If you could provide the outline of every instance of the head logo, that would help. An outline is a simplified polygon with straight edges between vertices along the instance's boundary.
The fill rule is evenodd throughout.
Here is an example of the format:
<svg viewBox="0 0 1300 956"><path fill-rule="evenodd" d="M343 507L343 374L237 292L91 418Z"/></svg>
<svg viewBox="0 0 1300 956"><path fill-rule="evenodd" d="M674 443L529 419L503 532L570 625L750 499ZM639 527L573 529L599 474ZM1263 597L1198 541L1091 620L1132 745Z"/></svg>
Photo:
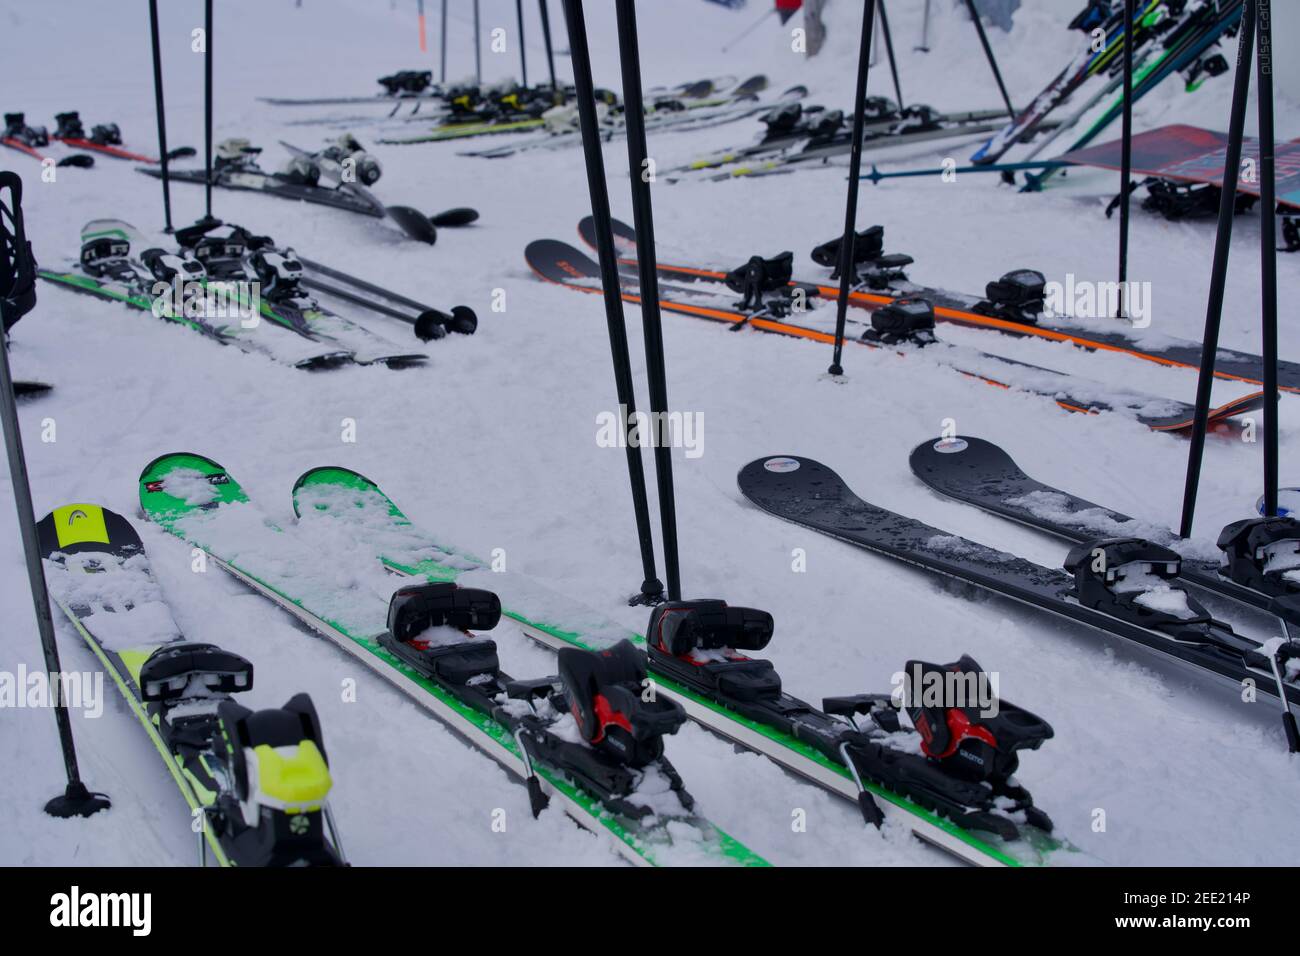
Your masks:
<svg viewBox="0 0 1300 956"><path fill-rule="evenodd" d="M69 513L67 517L67 525L71 527L76 520L86 520L88 517L84 511L78 509Z"/></svg>

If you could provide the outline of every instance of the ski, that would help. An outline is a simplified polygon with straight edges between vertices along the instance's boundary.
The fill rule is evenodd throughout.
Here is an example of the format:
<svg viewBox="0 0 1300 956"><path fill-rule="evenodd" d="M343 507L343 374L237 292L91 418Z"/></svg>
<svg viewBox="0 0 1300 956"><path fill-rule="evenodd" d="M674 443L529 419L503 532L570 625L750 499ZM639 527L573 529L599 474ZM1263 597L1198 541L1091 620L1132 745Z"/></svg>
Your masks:
<svg viewBox="0 0 1300 956"><path fill-rule="evenodd" d="M50 138L73 148L89 150L122 159L149 164L159 164L159 159L123 149L120 129L115 122L94 126L88 136L77 112L67 112L56 115L56 131ZM197 154L193 147L179 147L168 152L168 160L192 157Z"/></svg>
<svg viewBox="0 0 1300 956"><path fill-rule="evenodd" d="M283 172L268 173L257 164L256 157L260 150L242 139L230 139L219 144L217 160L212 172L212 185L224 188L261 193L281 198L308 202L376 218L390 218L410 237L431 244L436 242L437 230L430 217L408 206L387 206L359 182L340 182L333 186L320 186L321 171L314 163L294 155ZM168 176L170 180L201 185L209 182L205 170L170 170ZM160 169L136 167L140 172L158 179L163 175Z"/></svg>
<svg viewBox="0 0 1300 956"><path fill-rule="evenodd" d="M383 92L362 96L311 97L307 98L257 97L262 102L279 106L340 105L348 104L379 103L385 104L410 100L442 99L447 93L432 82L432 71L403 70L376 80L384 88Z"/></svg>
<svg viewBox="0 0 1300 956"><path fill-rule="evenodd" d="M1164 0L1148 0L1137 10L1131 31L1125 23L1122 11L1111 17L1106 26L1106 35L1099 50L1094 49L1091 35L1088 44L1034 100L1029 106L985 143L971 156L970 161L976 165L994 164L1011 148L1041 128L1044 119L1092 77L1105 70L1123 55L1124 45L1135 39L1135 53L1151 35L1150 28L1163 20L1162 11Z"/></svg>
<svg viewBox="0 0 1300 956"><path fill-rule="evenodd" d="M783 171L800 164L823 162L851 152L851 132L843 112L812 109L799 110L799 103L791 106L779 107L763 118L768 130L759 142L751 146L715 152L686 164L662 171L667 182L676 182L695 173L728 167L705 178L719 180ZM954 114L940 114L925 106L912 106L900 112L888 101L880 100L878 108L882 116L870 119L864 128L864 148L893 147L982 133L994 128L992 121L1005 115L1005 110L974 111Z"/></svg>
<svg viewBox="0 0 1300 956"><path fill-rule="evenodd" d="M241 306L251 309L255 301L243 290L257 288L256 301L259 316L309 339L328 342L348 351L355 363L365 365L378 364L397 369L425 365L429 356L402 347L356 323L321 306L300 284L303 268L292 248L278 246L270 236L255 236L242 227L206 220L176 231L176 239L184 253L202 266L208 285L231 290Z"/></svg>
<svg viewBox="0 0 1300 956"><path fill-rule="evenodd" d="M450 586L403 587L388 599L346 584L321 568L321 554L263 517L223 466L197 454L164 455L147 465L140 476L139 493L144 514L167 532L205 551L210 560L300 620L400 690L469 743L527 782L535 814L550 799L583 827L607 837L622 856L635 864L721 864L764 865L766 861L692 811L693 802L662 753L662 738L681 722L673 708L640 701L640 672L624 650L600 655L579 652L561 663L561 677L514 681L499 670L494 644L467 632L492 628L501 614L498 600L490 591Z"/></svg>
<svg viewBox="0 0 1300 956"><path fill-rule="evenodd" d="M1005 450L984 439L966 436L946 442L923 442L912 451L909 460L914 475L938 493L1076 544L1100 538L1140 538L1179 552L1182 559L1180 575L1185 582L1300 625L1300 582L1294 581L1294 570L1300 566L1300 521L1287 517L1245 519L1224 527L1215 549L1180 537L1166 527L1136 519L1038 481L1025 474Z"/></svg>
<svg viewBox="0 0 1300 956"><path fill-rule="evenodd" d="M951 775L952 765L914 763L896 755L881 739L900 732L878 695L830 699L822 710L779 691L779 680L766 662L742 661L734 647L725 662L719 646L707 648L716 661L704 669L715 675L735 669L736 675L703 684L688 651L662 635L669 627L666 607L656 611L650 629L661 638L648 649L644 638L516 573L495 573L486 563L420 530L373 481L349 469L323 466L303 473L293 487L293 509L305 531L320 523L341 524L349 541L357 542L394 574L436 582L454 581L466 587L494 584L503 595L503 610L531 639L554 649L601 649L628 641L642 649L648 671L663 695L679 701L691 718L714 733L839 796L858 803L868 820L897 819L919 838L969 863L980 865L1034 865L1083 861L1087 856L1048 832L1051 824L1022 792L1002 806L1016 805L1010 816L992 807L988 788ZM720 607L721 602L688 602L673 609L671 628L680 638L701 627L712 634L710 641L742 641L739 631L704 627L719 614L733 617L743 609ZM1039 726L1013 744L1009 729L997 758L987 753L988 766L1003 764L1019 748L1033 749L1050 736L1050 728ZM744 675L755 668L764 672L764 692L737 696L736 688L760 686ZM749 619L770 640L770 616L756 610Z"/></svg>
<svg viewBox="0 0 1300 956"><path fill-rule="evenodd" d="M1181 434L1191 430L1195 409L1188 404L1086 381L1064 373L935 340L932 332L936 310L919 300L895 299L872 315L873 325L855 334L857 343L872 348L889 348L901 355L919 356L985 384L1004 389L1013 389L1046 397L1068 412L1095 414L1108 411L1127 414L1153 430ZM749 310L736 306L734 298L665 283L659 286L661 309L725 324L734 331L747 328L825 343L834 342L833 316L822 315L820 328L813 324L819 320L813 311L799 313L799 323L791 319L792 307L784 299ZM599 265L572 246L553 240L536 240L524 250L529 265L540 278L581 292L601 294ZM1212 413L1214 430L1236 430L1232 419L1262 406L1262 393L1252 393L1215 408ZM632 262L620 276L623 300L638 304L641 299Z"/></svg>
<svg viewBox="0 0 1300 956"><path fill-rule="evenodd" d="M1201 4L1185 23L1169 37L1165 51L1135 75L1131 95L1135 103L1173 73L1187 68L1196 62L1229 31L1238 27L1243 13L1243 0L1214 0ZM1102 114L1069 148L1067 153L1081 149L1091 142L1117 118L1123 114L1123 93ZM1060 169L1050 168L1038 174L1027 173L1024 191L1039 191Z"/></svg>
<svg viewBox="0 0 1300 956"><path fill-rule="evenodd" d="M950 577L1133 643L1239 687L1250 686L1279 699L1287 709L1300 702L1300 641L1273 639L1263 644L1235 633L1229 625L1215 619L1180 586L1180 555L1169 548L1136 538L1098 538L1076 546L1065 559L1065 572L1033 563L870 504L854 494L841 477L825 465L811 459L784 455L759 458L740 469L737 481L742 494L765 512L854 546Z"/></svg>
<svg viewBox="0 0 1300 956"><path fill-rule="evenodd" d="M210 309L205 295L207 275L205 267L190 256L178 256L150 243L134 226L119 220L92 220L81 229L81 255L63 270L39 268L39 278L70 291L122 304L198 333L207 339L298 368L317 371L353 362L353 353L340 346L284 327L278 322L256 322L231 314L235 309L220 307L229 297L217 297ZM177 304L172 293L178 283L194 291Z"/></svg>
<svg viewBox="0 0 1300 956"><path fill-rule="evenodd" d="M92 504L71 504L56 509L39 522L37 531L51 596L115 685L153 743L194 816L203 820L199 830L200 865L210 856L220 866L261 866L342 865L344 861L327 798L332 785L321 728L309 695L295 694L282 708L253 712L232 697L253 687L253 664L212 644L188 641L180 632L151 573L148 557L137 533L121 515Z"/></svg>
<svg viewBox="0 0 1300 956"><path fill-rule="evenodd" d="M1199 343L1162 335L1158 344L1115 329L1116 321L1085 320L1064 316L1048 317L1043 314L1044 276L1033 270L1017 269L988 284L985 298L917 285L900 276L901 268L867 269L864 279L850 290L850 304L872 310L889 304L901 296L920 297L932 303L936 321L989 330L1016 337L1029 337L1068 343L1087 350L1125 355L1164 366L1199 370L1202 349ZM1222 347L1216 353L1214 377L1262 387L1264 367L1262 356ZM691 265L676 265L660 261L657 270L669 278L726 282L729 272L721 269ZM615 240L621 251L623 265L635 266L635 232L631 226L614 220ZM791 278L787 284L831 301L838 301L839 286L827 280L807 282ZM1282 360L1278 364L1279 387L1286 392L1300 393L1300 363ZM589 245L595 243L589 216L579 224L580 235Z"/></svg>
<svg viewBox="0 0 1300 956"><path fill-rule="evenodd" d="M26 125L24 113L4 113L4 127L0 135L0 144L25 154L43 163L48 161L59 167L70 167L89 168L94 166L94 157L82 153L77 153L62 157L57 160L42 153L41 149L49 145L50 137L45 127L31 127Z"/></svg>

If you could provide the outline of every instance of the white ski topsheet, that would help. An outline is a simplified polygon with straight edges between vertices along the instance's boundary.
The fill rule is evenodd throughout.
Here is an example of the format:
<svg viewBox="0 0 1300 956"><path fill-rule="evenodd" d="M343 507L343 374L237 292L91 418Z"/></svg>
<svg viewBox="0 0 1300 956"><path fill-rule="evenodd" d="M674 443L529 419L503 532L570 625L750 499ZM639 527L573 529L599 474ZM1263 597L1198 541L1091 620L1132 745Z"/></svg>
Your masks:
<svg viewBox="0 0 1300 956"><path fill-rule="evenodd" d="M1188 446L1119 416L1072 417L1044 399L1002 391L886 353L847 349L842 383L824 381L829 348L666 315L663 322L671 407L693 415L692 447L674 451L684 591L771 609L778 627L768 654L792 691L808 697L883 689L908 657L945 662L967 651L1000 675L1002 694L1051 721L1057 736L1023 758L1019 777L1074 842L1111 864L1291 864L1300 836L1294 761L1288 761L1272 704L1249 722L1222 689L1047 618L945 589L931 577L800 531L746 506L735 489L735 470L758 455L793 453L824 459L873 502L1051 565L1068 547L931 493L909 474L907 452L946 424L998 441L1034 476L1156 524L1176 525ZM55 391L20 410L37 511L87 497L134 516L138 471L159 453L193 449L227 464L278 524L290 523L289 487L305 468L333 462L373 476L416 523L489 560L498 548L513 568L635 630L649 613L622 603L641 581L623 449L597 445L598 415L616 410L601 297L539 284L522 262L525 243L548 235L576 244L575 222L591 211L580 156L558 150L493 161L457 156L458 145L377 148L386 169L376 194L426 210L473 204L483 216L470 230L442 230L434 248L402 239L383 221L231 190L214 191L214 214L434 305L468 303L482 318L477 334L432 343L428 369L345 368L317 376L275 366L124 309L40 287L38 308L13 329L15 377L51 380ZM254 661L259 701L308 690L320 709L336 785L331 802L355 863L608 864L617 859L558 814L530 821L525 792L467 748L454 745L386 684L308 636L283 613L223 574L194 572L192 549L146 525L139 527L178 622L191 640L212 640ZM972 292L1013 266L1037 267L1054 280L1114 280L1116 223L1102 215L1119 177L1080 169L1044 195L1023 196L979 175L862 184L859 225L885 224L886 250L914 254L916 282ZM6 710L0 762L23 770L0 781L0 863L190 864L194 853L189 824L136 725L109 706L99 720L73 714L84 779L114 796L114 810L87 821L52 821L39 812L62 778L53 715L36 707ZM231 0L217 16L262 26L218 47L216 139L244 135L273 152L287 111L257 103L256 96L374 89L373 78L418 65L410 10L362 0L316 0L302 7ZM863 834L855 808L687 725L668 743L673 762L714 821L778 865L944 863L944 856L894 834ZM150 152L154 127L148 30L103 3L14 6L6 24L30 122L46 123L74 101L87 119L119 122L128 146ZM736 182L653 184L655 223L663 260L743 260L792 248L802 273L815 271L806 253L842 228L845 170L834 167ZM773 20L723 57L717 50L752 19L699 0L662 0L638 10L645 86L718 74L768 73L772 91L805 82L811 102L849 108L860 4L831 4L824 54L807 62ZM39 262L61 262L87 218L120 217L151 231L163 226L160 183L109 157L41 183L36 161L6 150L3 163L24 175L28 229ZM1153 284L1152 332L1198 339L1205 314L1213 223L1171 223L1134 210L1131 275ZM961 14L932 16L931 54L912 53L923 3L890 6L904 97L947 111L995 106L999 98L970 25ZM1039 0L1016 11L1016 32L989 34L1016 106L1026 103L1077 49L1079 35L1063 29L1078 0ZM940 337L1108 383L1192 401L1195 374L1066 347L944 328ZM1259 443L1208 443L1197 516L1198 538L1251 513L1260 485ZM0 598L12 624L0 630L0 671L41 665L13 509L0 507ZM1259 353L1259 217L1236 218L1221 344ZM1224 129L1231 84L1219 77L1189 96L1174 81L1137 104L1138 130L1176 121ZM748 120L713 130L657 133L649 144L660 170L754 138L760 124ZM597 85L619 87L612 4L587 4ZM545 674L554 661L505 622L495 632L509 673ZM167 72L169 114L202 116L201 69ZM1293 398L1282 399L1282 484L1298 484L1300 424ZM951 143L891 151L886 169L966 159ZM624 149L605 150L614 214L630 222ZM1300 137L1298 92L1278 85L1278 139ZM173 220L183 226L203 214L203 188L174 185ZM626 307L639 408L647 403L638 309ZM124 67L105 83L92 56L47 56L52 45L76 52L113 48ZM375 592L392 584L367 556L347 572ZM1279 258L1282 303L1300 289L1300 258ZM164 48L188 49L190 22L163 18ZM1281 356L1300 358L1300 325L1280 322ZM513 3L483 0L483 22L513 24ZM517 70L517 57L483 56L489 79ZM178 123L168 145L202 145L199 126ZM535 9L529 9L529 65L543 63ZM64 666L92 670L90 655L64 640ZM448 50L452 75L473 73L472 50ZM362 319L397 343L410 333L397 322ZM872 70L868 92L894 95L884 68ZM313 149L326 137L296 126L291 140ZM394 807L421 808L418 840L408 822ZM284 56L282 36L300 37L302 55ZM506 810L506 833L491 830L491 809ZM1295 11L1275 3L1278 34Z"/></svg>

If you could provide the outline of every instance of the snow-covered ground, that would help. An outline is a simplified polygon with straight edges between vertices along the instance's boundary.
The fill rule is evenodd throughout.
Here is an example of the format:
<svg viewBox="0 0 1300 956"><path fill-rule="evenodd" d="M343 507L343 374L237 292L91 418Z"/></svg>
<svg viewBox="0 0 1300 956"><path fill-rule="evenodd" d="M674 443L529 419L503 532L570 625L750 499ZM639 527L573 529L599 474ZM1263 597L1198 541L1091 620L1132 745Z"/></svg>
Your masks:
<svg viewBox="0 0 1300 956"><path fill-rule="evenodd" d="M1002 694L1050 720L1057 736L1023 759L1020 776L1068 839L1112 864L1289 864L1300 841L1300 771L1285 751L1273 704L1240 705L1233 690L1164 666L1146 654L779 522L751 507L735 489L736 470L758 456L791 452L827 461L870 501L1047 564L1061 561L1065 547L932 494L909 474L907 452L951 417L961 431L998 441L1033 475L1151 521L1176 524L1188 445L1117 416L1071 416L1044 399L989 388L928 363L850 347L843 381L828 381L829 348L664 316L670 404L704 416L703 456L674 455L685 592L768 608L778 623L770 654L790 691L808 698L881 689L906 659L950 660L967 651L1000 676ZM427 247L402 239L388 224L248 194L217 191L214 213L433 304L469 303L481 316L478 334L429 344L429 368L301 373L209 342L135 312L42 285L39 305L12 336L15 375L54 381L57 390L20 410L38 515L69 501L94 501L134 518L139 470L162 452L193 450L222 461L275 520L289 523L291 482L311 465L342 464L374 476L416 522L476 554L504 548L510 566L639 629L647 615L620 600L641 580L622 451L596 446L597 416L615 405L601 300L535 281L521 255L532 238L575 240L574 225L590 208L578 150L477 161L444 144L374 149L386 165L379 196L427 210L472 204L483 218ZM136 520L177 620L187 635L246 654L258 668L251 701L269 706L305 689L320 707L335 780L334 807L356 864L614 864L610 850L554 811L529 820L525 790L402 697L228 576L192 574L185 545ZM1116 223L1102 213L1117 176L1075 171L1065 187L1027 197L981 176L864 184L858 222L885 224L887 248L915 255L914 280L969 292L1016 265L1092 280L1114 276ZM278 165L280 137L313 146L323 131L284 123L307 114L261 105L255 97L367 92L378 74L436 63L436 24L426 56L418 53L414 2L347 0L222 0L215 25L216 137L248 136ZM0 863L161 864L190 862L196 848L182 804L127 710L113 699L100 719L73 719L84 779L113 796L114 810L85 821L53 821L39 810L62 777L54 721L44 710L10 709L1 718ZM119 122L129 146L152 151L154 120L146 5L0 0L0 55L11 79L4 105L41 124L72 108L88 123ZM945 858L899 833L865 833L855 809L689 726L667 748L705 814L776 864L943 864ZM656 228L663 252L726 265L791 248L800 273L815 274L805 251L836 234L844 217L842 167L765 178L655 185ZM831 3L828 46L813 62L793 53L774 19L724 56L719 48L762 12L758 2L738 14L699 0L655 0L639 12L646 86L765 71L774 90L804 82L813 102L850 107L860 4ZM28 229L42 265L74 255L83 222L113 216L152 231L163 225L158 183L109 158L42 184L32 161L6 150L0 164L25 174ZM937 1L929 55L914 52L922 3L890 4L904 95L949 110L995 107L999 100L969 22ZM1156 331L1199 339L1214 241L1211 222L1171 223L1134 210L1131 276L1154 285ZM1079 0L1034 0L1018 13L1013 34L990 33L1013 99L1023 103L1058 71L1079 40L1063 28ZM1191 401L1195 374L1057 345L941 329L942 336L1089 377ZM202 58L189 50L202 6L162 5L170 145L202 145ZM1261 483L1259 445L1211 439L1206 451L1197 526L1202 537L1251 512ZM0 671L41 661L13 509L0 506ZM1221 344L1259 352L1259 215L1237 219ZM1137 106L1138 131L1176 121L1225 129L1231 82L1223 77L1191 96L1170 84ZM755 120L714 129L652 137L650 148L661 168L756 135ZM587 3L597 85L619 88L612 4ZM496 635L506 669L519 676L551 672L554 660L504 623ZM1281 354L1300 357L1300 327L1293 321L1300 257L1280 256ZM451 2L450 73L473 71L469 3ZM1282 399L1282 483L1298 484L1296 405ZM630 220L625 153L619 143L605 150L615 212ZM966 157L968 147L949 145L870 156L883 166ZM1300 89L1278 89L1278 140L1300 136ZM178 225L202 214L202 189L178 183L171 192ZM639 400L647 398L638 310L627 308ZM514 31L514 3L483 0L483 27ZM90 670L93 658L60 626L64 667ZM489 78L516 72L514 46L483 57ZM530 20L529 77L545 70L536 20ZM370 318L370 326L406 342L404 325ZM558 47L566 47L559 3L551 6ZM807 573L791 573L794 548L807 552ZM891 92L882 60L870 90ZM492 809L506 809L507 832L492 830ZM356 442L342 441L344 419L356 421ZM345 680L357 681L357 701L343 701ZM807 831L791 826L796 808L807 811Z"/></svg>

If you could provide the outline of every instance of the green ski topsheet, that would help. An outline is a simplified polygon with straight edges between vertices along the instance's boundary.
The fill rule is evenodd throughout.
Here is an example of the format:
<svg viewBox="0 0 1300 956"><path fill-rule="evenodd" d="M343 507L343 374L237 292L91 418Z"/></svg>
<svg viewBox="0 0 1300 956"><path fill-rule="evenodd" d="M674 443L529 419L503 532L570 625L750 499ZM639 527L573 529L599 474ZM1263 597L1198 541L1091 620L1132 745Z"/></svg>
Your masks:
<svg viewBox="0 0 1300 956"><path fill-rule="evenodd" d="M503 725L462 703L388 652L376 639L386 630L387 596L361 590L344 575L332 575L319 553L271 523L249 500L239 485L218 463L193 453L165 454L148 465L140 476L140 500L145 515L170 533L204 550L217 563L355 656L516 774L524 773L517 742ZM658 865L720 864L767 865L765 860L700 817L650 818L651 824L643 826L609 812L600 802L555 771L534 763L538 776L574 819L589 829L606 832L622 855L635 863Z"/></svg>
<svg viewBox="0 0 1300 956"><path fill-rule="evenodd" d="M350 469L328 466L310 470L300 477L293 488L293 507L301 521L332 520L348 522L348 539L365 544L386 567L400 574L488 589L502 596L503 614L515 620L527 634L552 647L558 642L595 650L627 638L643 649L645 638L605 619L596 612L548 590L518 574L493 572L487 563L439 541L414 525L375 482ZM906 813L939 834L942 841L919 835L963 859L985 865L1090 865L1098 862L1063 840L1024 827L1027 839L1009 842L969 831L903 797L868 782L867 787L876 799ZM841 793L857 792L848 770L794 737L778 729L751 720L651 670L656 683L693 709L708 709L790 750L838 778Z"/></svg>

